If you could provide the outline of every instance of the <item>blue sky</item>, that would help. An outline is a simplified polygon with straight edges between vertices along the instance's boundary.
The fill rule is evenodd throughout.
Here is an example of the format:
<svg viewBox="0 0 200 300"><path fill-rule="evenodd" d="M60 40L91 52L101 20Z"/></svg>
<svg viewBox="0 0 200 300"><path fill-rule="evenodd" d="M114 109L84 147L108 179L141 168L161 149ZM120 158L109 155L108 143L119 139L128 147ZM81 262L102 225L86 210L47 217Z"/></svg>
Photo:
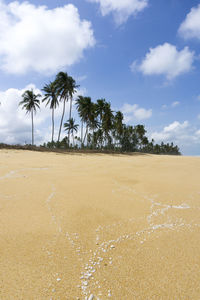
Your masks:
<svg viewBox="0 0 200 300"><path fill-rule="evenodd" d="M200 155L200 1L190 0L82 0L66 1L45 1L45 7L42 1L20 1L16 2L0 0L0 142L19 143L30 142L31 136L31 126L30 119L18 106L21 95L27 88L33 88L39 93L44 84L54 79L57 72L61 70L66 71L75 78L80 85L79 94L92 97L94 101L99 98L104 98L111 103L115 110L119 109L123 111L126 122L131 125L144 124L148 132L148 136L158 142L176 142L184 155ZM49 110L42 106L35 119L36 127L36 140L38 144L50 139L51 118ZM58 126L61 108L56 113L56 121ZM77 118L76 111L73 115Z"/></svg>

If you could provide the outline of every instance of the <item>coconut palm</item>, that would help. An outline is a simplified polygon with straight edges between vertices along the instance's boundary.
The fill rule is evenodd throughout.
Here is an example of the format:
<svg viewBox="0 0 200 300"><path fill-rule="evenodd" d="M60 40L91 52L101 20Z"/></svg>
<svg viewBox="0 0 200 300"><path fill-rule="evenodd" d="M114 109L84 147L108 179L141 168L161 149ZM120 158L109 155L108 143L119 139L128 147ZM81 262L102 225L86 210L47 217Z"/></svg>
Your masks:
<svg viewBox="0 0 200 300"><path fill-rule="evenodd" d="M71 119L72 105L72 101L74 93L78 92L77 91L76 89L80 86L78 85L76 85L76 81L70 76L68 77L69 85L69 90L70 106L69 115L69 119Z"/></svg>
<svg viewBox="0 0 200 300"><path fill-rule="evenodd" d="M71 119L72 107L72 102L73 96L77 91L76 89L80 86L78 85L77 85L75 80L70 76L68 77L69 85L69 95L70 103L69 116L69 120ZM70 135L70 131L69 129L68 138L69 140Z"/></svg>
<svg viewBox="0 0 200 300"><path fill-rule="evenodd" d="M44 95L44 99L43 97L42 102L47 101L46 106L49 105L50 105L50 109L52 109L52 144L54 140L54 112L56 108L59 104L58 98L56 93L56 89L55 82L51 82L48 84L46 84L42 90L43 90L45 94Z"/></svg>
<svg viewBox="0 0 200 300"><path fill-rule="evenodd" d="M67 73L63 72L60 72L56 75L55 84L57 95L58 97L59 95L60 101L63 101L63 110L61 118L59 131L58 136L58 143L60 140L61 130L62 128L63 120L65 113L66 102L68 101L69 95L69 78Z"/></svg>
<svg viewBox="0 0 200 300"><path fill-rule="evenodd" d="M83 125L84 121L83 110L84 97L80 95L79 95L77 99L76 100L76 105L79 115L79 116L81 120L81 146L83 143Z"/></svg>
<svg viewBox="0 0 200 300"><path fill-rule="evenodd" d="M58 143L60 139L60 138L63 121L64 116L65 112L66 103L70 98L70 104L69 119L71 119L72 101L73 94L76 92L75 88L78 87L76 84L74 79L66 73L64 72L59 72L56 77L55 82L56 89L57 91L57 95L59 95L60 99L60 101L63 101L63 112L61 118L60 126L58 136ZM70 135L70 130L68 134Z"/></svg>
<svg viewBox="0 0 200 300"><path fill-rule="evenodd" d="M74 132L77 132L78 130L79 125L77 124L75 124L75 119L72 118L70 119L65 123L64 122L64 127L67 132L68 130L68 133L71 132L73 140L73 147L74 145ZM70 145L70 141L68 141L69 143Z"/></svg>
<svg viewBox="0 0 200 300"><path fill-rule="evenodd" d="M111 145L111 142L112 140L109 134L109 133L113 127L113 120L114 116L113 115L113 110L112 112L110 103L108 103L106 102L104 107L104 111L102 119L102 128L105 134L105 136L109 145Z"/></svg>
<svg viewBox="0 0 200 300"><path fill-rule="evenodd" d="M119 141L121 134L122 136L123 130L123 113L121 111L117 111L114 117L113 135L116 139L118 141Z"/></svg>
<svg viewBox="0 0 200 300"><path fill-rule="evenodd" d="M92 102L90 97L84 97L84 100L81 107L81 115L83 120L86 124L86 130L85 135L83 141L83 145L87 136L87 141L88 139L88 131L90 124L91 118L92 120L92 115L94 110L94 106Z"/></svg>
<svg viewBox="0 0 200 300"><path fill-rule="evenodd" d="M26 111L26 113L31 113L32 127L32 145L34 145L34 125L33 116L34 112L36 113L37 108L40 108L40 100L38 98L42 96L39 94L34 94L33 89L31 90L27 90L23 93L22 97L23 99L24 100L20 101L19 105L22 105L22 109L25 109Z"/></svg>
<svg viewBox="0 0 200 300"><path fill-rule="evenodd" d="M102 126L102 122L104 110L106 103L105 99L98 99L97 101L96 108L97 116L98 114L101 124L101 128Z"/></svg>

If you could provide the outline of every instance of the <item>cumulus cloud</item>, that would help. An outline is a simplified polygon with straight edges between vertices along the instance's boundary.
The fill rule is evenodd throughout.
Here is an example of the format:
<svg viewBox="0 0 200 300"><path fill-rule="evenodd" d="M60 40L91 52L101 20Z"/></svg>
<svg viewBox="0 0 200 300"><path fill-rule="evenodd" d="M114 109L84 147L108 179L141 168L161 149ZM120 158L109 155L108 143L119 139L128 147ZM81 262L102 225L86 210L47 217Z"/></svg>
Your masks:
<svg viewBox="0 0 200 300"><path fill-rule="evenodd" d="M132 105L125 103L121 109L121 110L123 113L125 118L125 122L135 121L136 120L140 121L142 120L149 119L152 115L152 109L147 110L147 109L139 107L137 104Z"/></svg>
<svg viewBox="0 0 200 300"><path fill-rule="evenodd" d="M21 3L17 1L11 2L7 4L2 0L0 0L0 50L1 68L8 73L18 74L22 74L28 71L34 71L47 74L54 73L63 68L72 65L77 62L82 58L84 50L95 45L95 41L91 23L85 20L81 20L79 14L78 10L74 5L70 4L49 10L46 6L36 6L26 1Z"/></svg>
<svg viewBox="0 0 200 300"><path fill-rule="evenodd" d="M156 131L151 134L150 138L154 139L156 143L165 142L169 142L169 143L173 142L177 144L181 147L187 146L191 146L193 144L200 144L200 141L199 136L200 130L198 130L192 127L188 121L184 121L183 123L177 122L179 121L174 121L174 122L165 127L160 132Z"/></svg>
<svg viewBox="0 0 200 300"><path fill-rule="evenodd" d="M27 115L25 110L22 110L22 107L19 107L19 103L22 99L22 94L28 89L33 89L35 94L43 94L34 84L28 84L25 88L21 89L17 89L11 88L5 91L0 91L0 97L1 101L0 110L0 142L12 144L18 143L22 144L27 143L31 143L31 117L28 113ZM45 103L41 103L40 108L34 116L35 134L35 140L36 144L40 144L47 141L51 140L51 113L50 109L45 106ZM57 138L59 123L60 125L60 118L62 111L62 103L55 111L55 123L56 127L55 134L55 138ZM78 91L74 98L78 95L84 95L86 91L83 89ZM64 121L68 120L69 102L66 107L66 116Z"/></svg>
<svg viewBox="0 0 200 300"><path fill-rule="evenodd" d="M184 38L187 39L191 38L195 38L200 40L200 3L197 7L193 7L186 17L186 18L180 26L179 30L179 34Z"/></svg>
<svg viewBox="0 0 200 300"><path fill-rule="evenodd" d="M113 14L116 24L120 25L128 20L128 19L131 15L135 15L146 8L148 4L148 0L87 0L90 2L100 3L100 9L103 16L107 15L111 13Z"/></svg>
<svg viewBox="0 0 200 300"><path fill-rule="evenodd" d="M169 80L171 80L178 76L191 70L194 59L194 52L190 51L188 47L186 47L182 50L178 51L176 46L166 43L162 44L164 45L160 45L154 48L150 48L150 49L141 63L137 68L141 72L145 75L164 75Z"/></svg>

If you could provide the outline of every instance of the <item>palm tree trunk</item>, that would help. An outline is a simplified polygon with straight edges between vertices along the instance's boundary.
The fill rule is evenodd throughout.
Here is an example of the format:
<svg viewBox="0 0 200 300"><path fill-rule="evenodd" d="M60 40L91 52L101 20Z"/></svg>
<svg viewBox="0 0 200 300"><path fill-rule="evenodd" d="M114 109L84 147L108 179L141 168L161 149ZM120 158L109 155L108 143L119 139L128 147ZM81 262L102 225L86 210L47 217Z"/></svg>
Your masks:
<svg viewBox="0 0 200 300"><path fill-rule="evenodd" d="M93 140L92 141L92 146L94 150L94 127L92 130L92 136Z"/></svg>
<svg viewBox="0 0 200 300"><path fill-rule="evenodd" d="M81 146L83 142L83 122L82 120L81 129Z"/></svg>
<svg viewBox="0 0 200 300"><path fill-rule="evenodd" d="M68 130L68 147L70 147L70 137L69 133L70 131L70 127Z"/></svg>
<svg viewBox="0 0 200 300"><path fill-rule="evenodd" d="M74 147L74 135L72 130L72 132L73 144L73 149Z"/></svg>
<svg viewBox="0 0 200 300"><path fill-rule="evenodd" d="M52 144L54 140L54 106L52 109Z"/></svg>
<svg viewBox="0 0 200 300"><path fill-rule="evenodd" d="M32 127L32 145L34 145L34 129L33 116L33 108L31 111Z"/></svg>
<svg viewBox="0 0 200 300"><path fill-rule="evenodd" d="M71 119L72 105L72 97L70 97L70 104L69 117L69 121ZM70 145L70 130L69 128L68 137L68 142Z"/></svg>
<svg viewBox="0 0 200 300"><path fill-rule="evenodd" d="M86 125L86 130L84 138L83 143L84 144L86 136L87 136L88 130L88 125Z"/></svg>
<svg viewBox="0 0 200 300"><path fill-rule="evenodd" d="M61 119L59 131L58 138L58 143L60 140L61 130L62 128L63 120L65 112L65 109L66 99L64 99L63 107L63 111Z"/></svg>

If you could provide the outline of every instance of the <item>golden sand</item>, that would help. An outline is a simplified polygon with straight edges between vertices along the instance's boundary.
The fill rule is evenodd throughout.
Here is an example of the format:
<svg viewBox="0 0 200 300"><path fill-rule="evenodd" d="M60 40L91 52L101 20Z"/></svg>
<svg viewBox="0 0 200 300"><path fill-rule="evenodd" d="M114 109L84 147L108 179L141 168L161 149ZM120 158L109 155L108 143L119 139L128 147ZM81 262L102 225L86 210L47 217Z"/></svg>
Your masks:
<svg viewBox="0 0 200 300"><path fill-rule="evenodd" d="M0 150L0 300L33 299L49 300L78 299L99 299L200 299L200 158L141 155L124 156L120 155L76 155L7 150Z"/></svg>

